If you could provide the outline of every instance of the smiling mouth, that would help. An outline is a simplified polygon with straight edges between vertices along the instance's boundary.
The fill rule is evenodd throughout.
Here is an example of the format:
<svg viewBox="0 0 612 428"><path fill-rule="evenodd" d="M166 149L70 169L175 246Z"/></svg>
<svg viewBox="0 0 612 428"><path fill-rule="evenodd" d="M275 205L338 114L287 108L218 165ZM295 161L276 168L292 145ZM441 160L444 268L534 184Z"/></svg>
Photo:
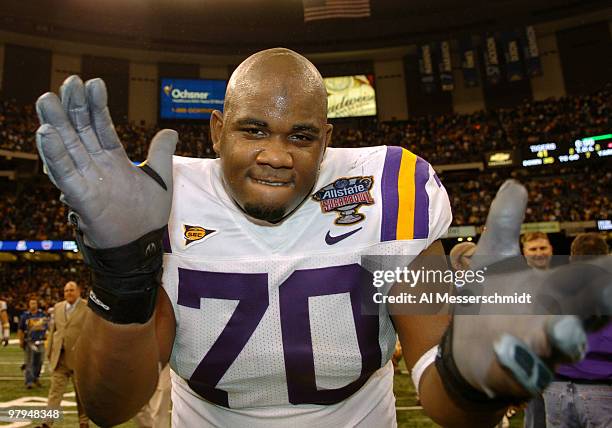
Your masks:
<svg viewBox="0 0 612 428"><path fill-rule="evenodd" d="M271 180L252 178L251 176L251 180L259 184L275 187L291 186L293 182L289 181L285 181Z"/></svg>

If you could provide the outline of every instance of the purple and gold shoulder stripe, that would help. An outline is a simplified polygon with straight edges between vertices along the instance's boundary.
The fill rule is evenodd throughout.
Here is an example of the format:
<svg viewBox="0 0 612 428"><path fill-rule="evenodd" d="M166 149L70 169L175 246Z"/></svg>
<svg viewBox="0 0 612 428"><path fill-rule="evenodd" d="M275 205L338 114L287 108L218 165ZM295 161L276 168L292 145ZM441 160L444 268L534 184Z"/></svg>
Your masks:
<svg viewBox="0 0 612 428"><path fill-rule="evenodd" d="M426 185L429 179L429 164L421 158L409 151L400 147L390 146L387 149L381 183L381 189L383 205L382 210L381 241L421 239L427 239L429 232L429 197L426 190Z"/></svg>

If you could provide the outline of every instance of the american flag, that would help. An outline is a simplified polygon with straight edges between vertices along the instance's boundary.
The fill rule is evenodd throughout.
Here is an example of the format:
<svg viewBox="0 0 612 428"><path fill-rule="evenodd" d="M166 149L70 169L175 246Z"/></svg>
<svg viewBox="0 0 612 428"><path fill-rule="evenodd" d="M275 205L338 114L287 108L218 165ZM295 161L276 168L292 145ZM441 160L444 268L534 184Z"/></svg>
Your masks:
<svg viewBox="0 0 612 428"><path fill-rule="evenodd" d="M304 21L306 22L323 19L340 18L362 18L370 16L370 0L303 0L304 12Z"/></svg>

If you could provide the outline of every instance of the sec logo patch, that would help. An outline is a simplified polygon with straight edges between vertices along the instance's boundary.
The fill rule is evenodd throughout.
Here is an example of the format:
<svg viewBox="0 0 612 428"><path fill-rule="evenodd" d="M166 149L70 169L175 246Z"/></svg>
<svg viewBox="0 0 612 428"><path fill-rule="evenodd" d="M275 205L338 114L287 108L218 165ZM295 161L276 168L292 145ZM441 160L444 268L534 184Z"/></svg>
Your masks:
<svg viewBox="0 0 612 428"><path fill-rule="evenodd" d="M192 243L200 241L216 232L216 230L208 229L200 226L194 225L187 225L183 225L184 232L185 246L187 246Z"/></svg>

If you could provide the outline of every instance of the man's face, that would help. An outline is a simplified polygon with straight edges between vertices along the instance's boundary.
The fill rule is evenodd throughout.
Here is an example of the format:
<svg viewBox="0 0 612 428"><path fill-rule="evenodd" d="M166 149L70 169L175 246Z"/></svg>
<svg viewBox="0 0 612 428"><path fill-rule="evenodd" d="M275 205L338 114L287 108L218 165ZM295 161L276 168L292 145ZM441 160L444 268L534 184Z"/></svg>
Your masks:
<svg viewBox="0 0 612 428"><path fill-rule="evenodd" d="M28 305L30 312L36 312L38 309L38 301L35 299L30 299Z"/></svg>
<svg viewBox="0 0 612 428"><path fill-rule="evenodd" d="M272 79L272 83L256 83L233 97L230 108L222 115L219 111L212 113L211 126L215 152L220 156L225 185L230 195L243 210L252 217L270 222L277 222L290 213L307 197L315 183L326 146L331 136L332 126L327 124L324 103L312 93L306 93L299 87Z"/></svg>
<svg viewBox="0 0 612 428"><path fill-rule="evenodd" d="M523 243L523 252L529 265L534 268L541 269L547 269L549 266L551 258L553 254L553 249L549 241L543 238L539 238Z"/></svg>
<svg viewBox="0 0 612 428"><path fill-rule="evenodd" d="M77 285L73 282L69 282L65 285L64 290L64 298L68 303L73 304L77 299L79 295L79 290Z"/></svg>

